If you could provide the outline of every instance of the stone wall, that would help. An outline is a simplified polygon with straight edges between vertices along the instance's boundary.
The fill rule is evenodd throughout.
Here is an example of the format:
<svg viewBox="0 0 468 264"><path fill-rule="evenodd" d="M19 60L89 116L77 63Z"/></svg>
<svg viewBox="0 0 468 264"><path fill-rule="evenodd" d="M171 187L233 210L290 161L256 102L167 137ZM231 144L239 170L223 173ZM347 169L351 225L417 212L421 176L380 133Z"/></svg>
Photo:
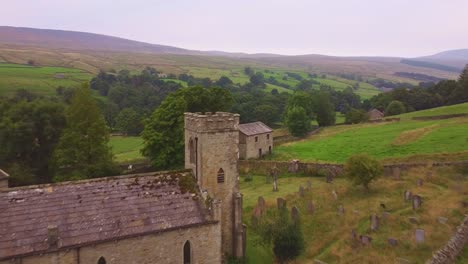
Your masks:
<svg viewBox="0 0 468 264"><path fill-rule="evenodd" d="M462 223L457 228L455 233L445 246L436 252L430 260L425 263L429 264L446 264L453 263L458 255L462 252L464 247L468 241L468 216L467 214Z"/></svg>
<svg viewBox="0 0 468 264"><path fill-rule="evenodd" d="M410 118L413 120L438 120L454 118L460 117L464 117L468 116L468 113L462 113L458 114L450 114L446 115L432 116L422 116Z"/></svg>
<svg viewBox="0 0 468 264"><path fill-rule="evenodd" d="M219 223L207 224L209 225L197 226L154 234L149 234L125 239L106 242L89 245L78 248L68 249L61 250L57 252L25 257L19 259L0 261L1 264L97 264L100 257L104 257L107 264L124 264L183 263L183 248L186 241L190 241L192 257L192 263L210 263L217 264L221 263L221 231Z"/></svg>
<svg viewBox="0 0 468 264"><path fill-rule="evenodd" d="M267 175L273 167L277 167L280 174L291 173L290 169L291 161L281 161L243 160L239 162L240 173L244 174L249 173L254 174ZM295 173L310 175L314 175L318 174L324 176L331 176L335 177L342 174L344 165L342 164L318 163L305 163L299 162L297 172ZM418 163L410 163L388 164L384 164L384 176L392 176L395 169L399 169L402 171L418 167L427 167L429 163L422 162ZM434 162L430 163L431 166L436 167L459 165L468 164L468 161L457 161L453 162Z"/></svg>

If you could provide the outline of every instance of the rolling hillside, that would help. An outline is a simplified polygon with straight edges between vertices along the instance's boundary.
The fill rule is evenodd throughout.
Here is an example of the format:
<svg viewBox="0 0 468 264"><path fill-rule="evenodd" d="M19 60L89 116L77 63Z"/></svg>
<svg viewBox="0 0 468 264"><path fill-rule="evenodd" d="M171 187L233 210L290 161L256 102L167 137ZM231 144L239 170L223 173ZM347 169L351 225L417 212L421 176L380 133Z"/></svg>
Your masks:
<svg viewBox="0 0 468 264"><path fill-rule="evenodd" d="M140 70L148 65L169 73L191 73L189 67L229 70L243 67L247 65L259 68L268 68L330 74L352 73L367 78L381 78L396 81L417 83L417 80L396 76L396 72L418 73L441 78L456 78L458 73L404 64L400 62L402 58L368 57L338 57L318 55L285 56L273 54L258 54L230 53L219 51L210 51L202 52L167 46L146 43L114 37L88 33L67 31L9 27L0 27L0 62L25 64L28 60L33 59L40 65L68 67L75 68L95 73L102 69L108 70L112 68L118 70L124 68L132 70Z"/></svg>

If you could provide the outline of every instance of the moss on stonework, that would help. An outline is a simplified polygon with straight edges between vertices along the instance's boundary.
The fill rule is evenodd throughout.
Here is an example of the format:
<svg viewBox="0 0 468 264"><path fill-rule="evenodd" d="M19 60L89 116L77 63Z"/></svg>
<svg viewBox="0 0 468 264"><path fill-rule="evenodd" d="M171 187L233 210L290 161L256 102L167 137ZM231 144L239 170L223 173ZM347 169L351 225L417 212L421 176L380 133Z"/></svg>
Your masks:
<svg viewBox="0 0 468 264"><path fill-rule="evenodd" d="M186 192L192 193L196 193L197 188L196 187L197 185L195 180L191 175L187 174L179 176L179 182L178 180L179 187L182 193L188 193Z"/></svg>

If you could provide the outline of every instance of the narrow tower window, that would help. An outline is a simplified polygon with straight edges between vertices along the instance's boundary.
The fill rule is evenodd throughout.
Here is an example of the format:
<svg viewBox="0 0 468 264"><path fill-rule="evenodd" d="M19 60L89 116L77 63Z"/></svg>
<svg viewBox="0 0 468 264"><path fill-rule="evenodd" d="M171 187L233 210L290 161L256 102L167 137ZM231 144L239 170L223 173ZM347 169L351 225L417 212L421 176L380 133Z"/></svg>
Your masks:
<svg viewBox="0 0 468 264"><path fill-rule="evenodd" d="M220 183L224 183L225 179L225 174L223 169L221 168L220 168L217 174L217 182Z"/></svg>
<svg viewBox="0 0 468 264"><path fill-rule="evenodd" d="M105 258L101 256L98 260L97 264L106 264L106 262Z"/></svg>
<svg viewBox="0 0 468 264"><path fill-rule="evenodd" d="M190 137L189 144L189 155L190 163L195 163L195 149L193 140Z"/></svg>
<svg viewBox="0 0 468 264"><path fill-rule="evenodd" d="M191 264L191 246L189 241L186 241L184 245L183 251L184 261L183 259L183 264Z"/></svg>

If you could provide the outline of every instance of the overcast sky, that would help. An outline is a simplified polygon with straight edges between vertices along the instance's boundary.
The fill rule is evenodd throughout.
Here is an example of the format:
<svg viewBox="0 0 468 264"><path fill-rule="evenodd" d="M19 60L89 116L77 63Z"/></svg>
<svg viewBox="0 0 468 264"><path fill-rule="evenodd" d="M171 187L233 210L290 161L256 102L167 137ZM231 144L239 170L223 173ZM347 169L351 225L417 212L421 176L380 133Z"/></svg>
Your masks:
<svg viewBox="0 0 468 264"><path fill-rule="evenodd" d="M468 48L468 0L197 0L20 0L0 0L0 25L70 30L98 33L158 44L168 45L197 50L218 50L235 52L293 54L321 54L345 56L370 55L416 57L450 49Z"/></svg>

